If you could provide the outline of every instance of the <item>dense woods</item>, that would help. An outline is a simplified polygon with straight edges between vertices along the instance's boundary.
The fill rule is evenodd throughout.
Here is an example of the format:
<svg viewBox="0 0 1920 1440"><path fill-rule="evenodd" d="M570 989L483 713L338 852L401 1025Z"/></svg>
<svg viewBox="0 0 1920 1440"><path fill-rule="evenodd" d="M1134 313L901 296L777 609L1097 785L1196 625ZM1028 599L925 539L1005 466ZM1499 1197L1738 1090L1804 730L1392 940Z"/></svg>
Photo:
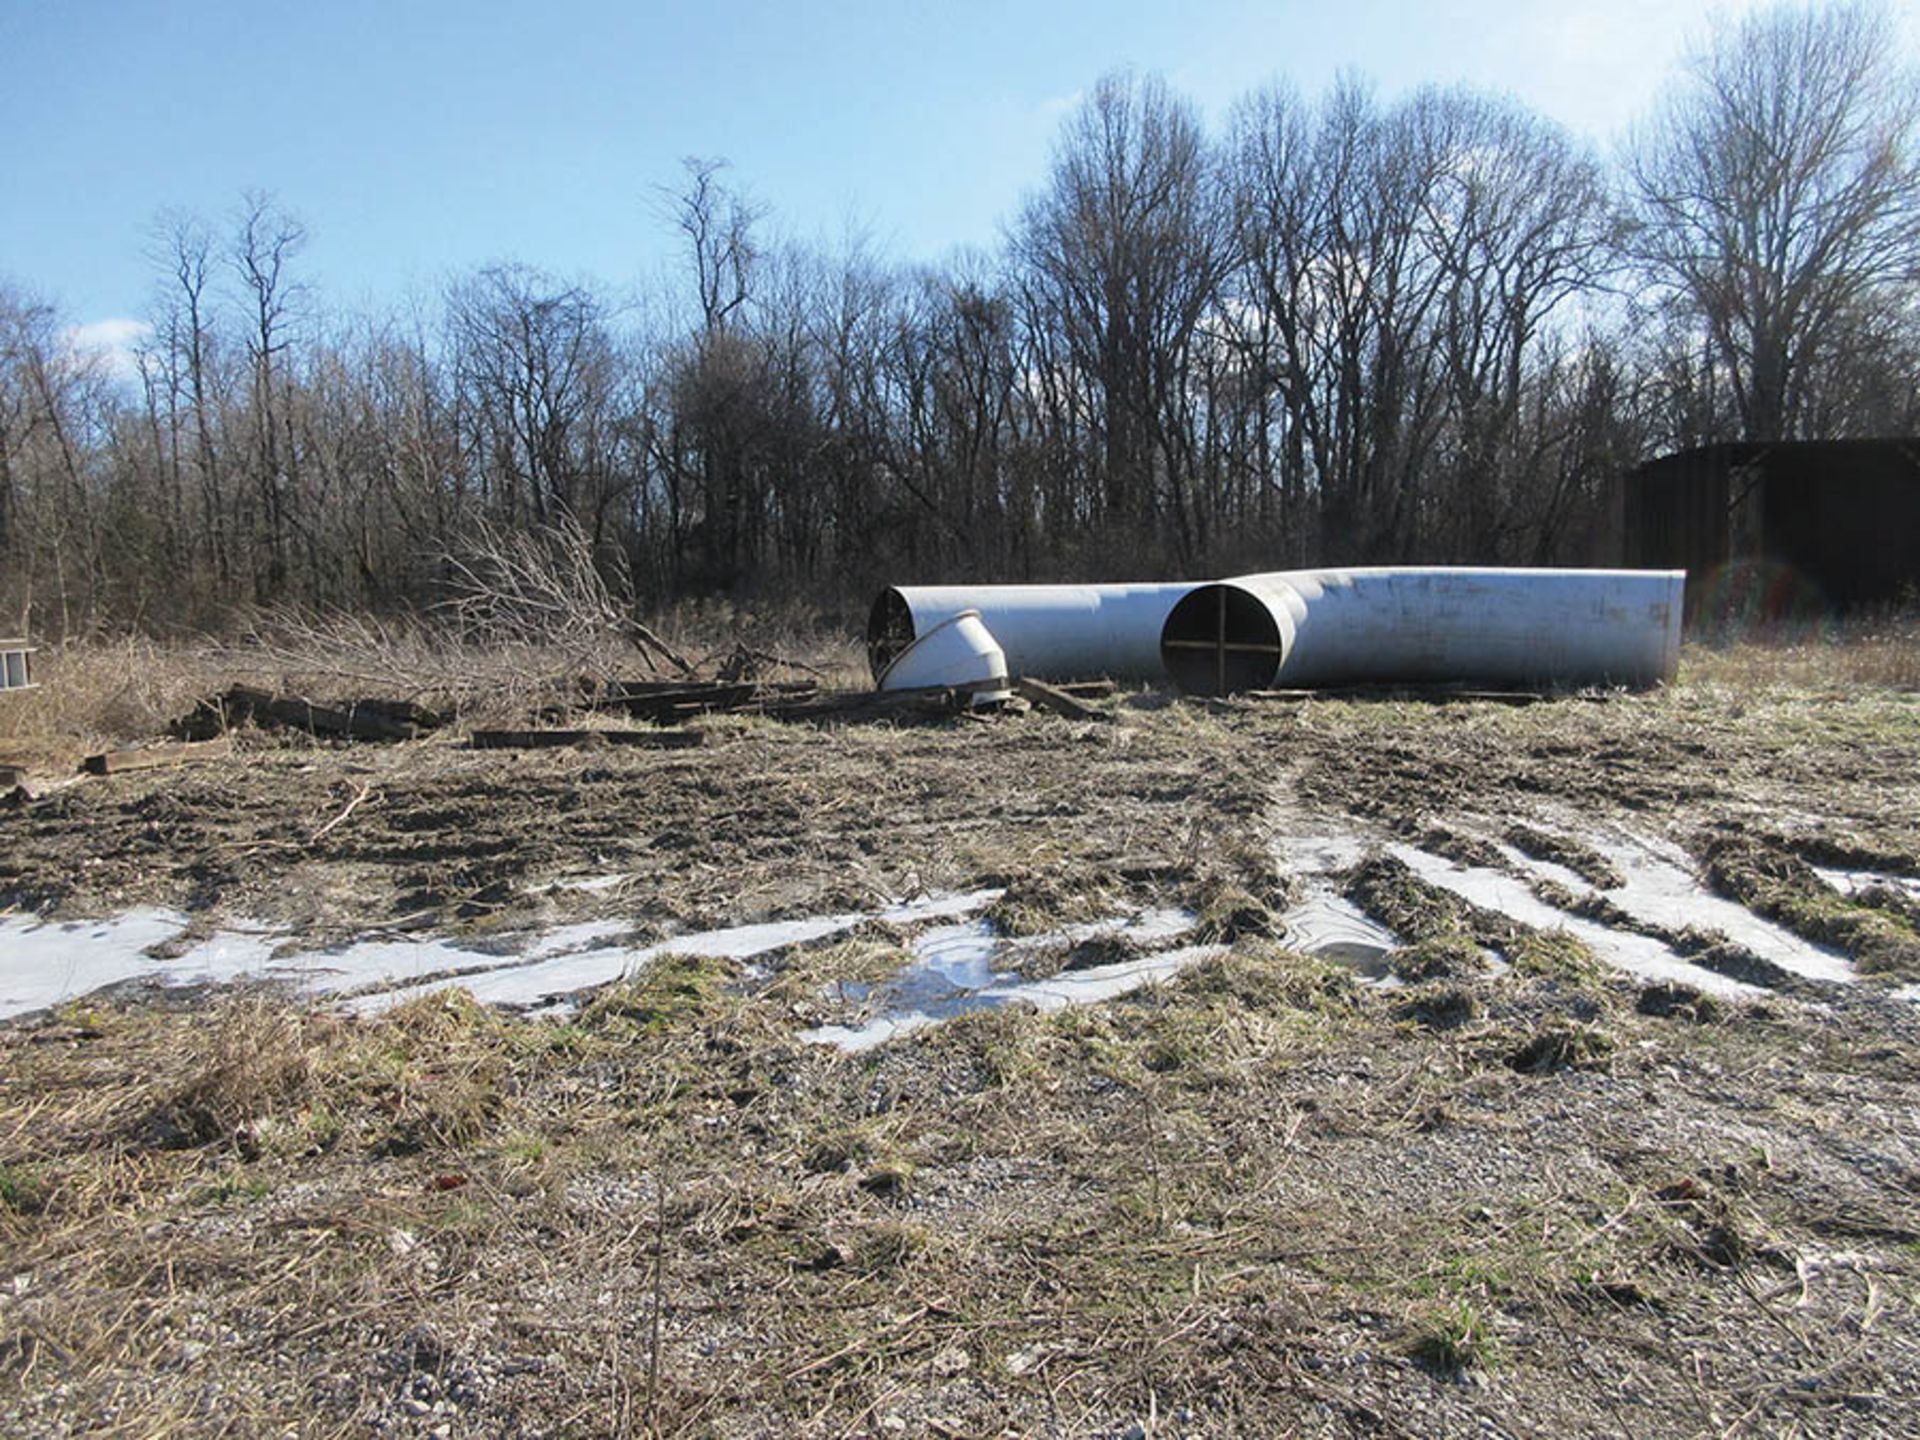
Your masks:
<svg viewBox="0 0 1920 1440"><path fill-rule="evenodd" d="M528 265L497 265L453 281L427 309L374 315L331 309L304 279L302 224L270 196L252 194L225 223L175 214L155 226L156 305L131 378L70 346L63 317L18 281L0 285L0 631L21 617L49 637L105 626L206 626L254 605L404 609L440 601L511 557L591 564L622 599L644 607L708 593L853 601L884 579L1146 578L1332 561L1579 563L1593 558L1612 477L1648 455L1709 440L1852 436L1920 431L1920 93L1879 11L1843 8L1770 11L1718 30L1618 157L1602 157L1514 100L1448 88L1385 99L1352 79L1309 99L1281 85L1245 98L1215 130L1161 80L1118 73L1099 81L1061 130L1050 166L991 252L928 268L893 264L857 242L829 250L783 241L744 180L719 162L690 160L656 207L680 244L680 284L638 305Z"/></svg>

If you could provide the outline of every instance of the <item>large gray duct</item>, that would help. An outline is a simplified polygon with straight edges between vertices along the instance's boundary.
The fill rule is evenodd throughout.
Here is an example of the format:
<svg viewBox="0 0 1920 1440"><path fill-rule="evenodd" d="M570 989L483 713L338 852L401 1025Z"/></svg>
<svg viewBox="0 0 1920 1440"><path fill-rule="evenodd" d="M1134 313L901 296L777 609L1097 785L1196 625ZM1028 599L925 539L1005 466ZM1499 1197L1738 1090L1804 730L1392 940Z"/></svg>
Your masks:
<svg viewBox="0 0 1920 1440"><path fill-rule="evenodd" d="M1604 684L1646 686L1672 679L1677 666L1685 572L1424 567L1384 567L1277 572L1189 587L1168 612L1159 646L1165 672L1188 693L1219 696L1239 690L1352 684L1441 683L1569 687Z"/></svg>
<svg viewBox="0 0 1920 1440"><path fill-rule="evenodd" d="M1195 581L1165 584L921 586L887 588L874 601L868 624L869 663L877 683L893 659L919 637L965 611L976 610L1004 653L1009 676L1062 679L1103 677L1163 683L1162 630L1175 603L1193 589Z"/></svg>

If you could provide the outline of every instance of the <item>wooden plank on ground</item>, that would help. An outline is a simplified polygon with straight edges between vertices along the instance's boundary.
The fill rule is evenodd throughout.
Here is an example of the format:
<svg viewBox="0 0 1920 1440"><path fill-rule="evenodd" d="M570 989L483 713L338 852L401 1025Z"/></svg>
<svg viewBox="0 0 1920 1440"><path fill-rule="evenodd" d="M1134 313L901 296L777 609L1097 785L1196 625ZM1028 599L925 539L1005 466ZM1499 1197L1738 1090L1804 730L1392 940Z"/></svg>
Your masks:
<svg viewBox="0 0 1920 1440"><path fill-rule="evenodd" d="M436 729L447 723L449 715L432 710L412 699L369 698L352 700L348 708L353 712L371 714L404 725L410 725L419 731Z"/></svg>
<svg viewBox="0 0 1920 1440"><path fill-rule="evenodd" d="M615 681L589 691L579 703L579 708L598 710L621 709L633 718L668 725L702 713L757 712L770 703L812 696L818 689L816 682L645 682Z"/></svg>
<svg viewBox="0 0 1920 1440"><path fill-rule="evenodd" d="M697 748L707 742L706 732L693 730L632 731L595 729L535 729L531 730L480 730L473 732L470 742L474 749L536 749L599 745L657 749Z"/></svg>
<svg viewBox="0 0 1920 1440"><path fill-rule="evenodd" d="M168 768L229 755L233 752L232 741L223 738L205 741L172 743L106 752L86 757L81 766L88 773L102 776L158 768Z"/></svg>
<svg viewBox="0 0 1920 1440"><path fill-rule="evenodd" d="M418 738L419 727L360 706L345 709L315 704L304 699L274 696L248 687L234 687L224 698L230 722L249 715L256 724L278 724L315 734L374 740L405 740Z"/></svg>
<svg viewBox="0 0 1920 1440"><path fill-rule="evenodd" d="M760 712L779 721L807 723L867 723L887 721L949 720L968 703L972 691L938 688L921 690L828 692L771 701L763 705Z"/></svg>
<svg viewBox="0 0 1920 1440"><path fill-rule="evenodd" d="M1338 686L1315 689L1271 689L1236 691L1223 699L1259 703L1279 702L1393 700L1440 704L1457 703L1489 703L1524 707L1554 697L1546 691L1473 689L1441 684L1381 684Z"/></svg>
<svg viewBox="0 0 1920 1440"><path fill-rule="evenodd" d="M1014 691L1037 707L1067 718L1078 720L1105 720L1110 718L1107 714L1088 705L1068 694L1062 689L1028 677L1023 677L1013 682Z"/></svg>

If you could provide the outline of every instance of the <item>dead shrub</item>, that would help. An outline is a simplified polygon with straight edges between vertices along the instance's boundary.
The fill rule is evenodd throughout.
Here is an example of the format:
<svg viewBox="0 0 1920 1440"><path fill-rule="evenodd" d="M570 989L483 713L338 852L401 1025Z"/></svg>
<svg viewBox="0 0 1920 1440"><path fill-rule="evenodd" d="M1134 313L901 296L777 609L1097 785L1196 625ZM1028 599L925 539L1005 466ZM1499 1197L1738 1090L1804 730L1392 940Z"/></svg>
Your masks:
<svg viewBox="0 0 1920 1440"><path fill-rule="evenodd" d="M304 1009L259 996L239 996L217 1006L207 1018L198 1046L186 1056L183 1077L170 1089L149 1117L146 1126L162 1143L195 1146L226 1140L248 1149L253 1127L301 1105L315 1095L321 1076L320 1057L339 1042L344 1022L323 1012Z"/></svg>

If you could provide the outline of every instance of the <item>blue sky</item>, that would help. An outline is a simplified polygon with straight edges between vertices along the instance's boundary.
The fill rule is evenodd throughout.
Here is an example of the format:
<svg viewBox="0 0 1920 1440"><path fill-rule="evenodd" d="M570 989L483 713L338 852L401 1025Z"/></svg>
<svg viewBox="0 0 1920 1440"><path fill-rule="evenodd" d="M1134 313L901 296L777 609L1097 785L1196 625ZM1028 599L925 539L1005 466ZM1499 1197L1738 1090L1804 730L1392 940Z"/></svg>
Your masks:
<svg viewBox="0 0 1920 1440"><path fill-rule="evenodd" d="M1505 89L1604 146L1646 106L1689 35L1702 34L1710 6L1688 0L1573 0L1569 3L1256 3L1252 0L894 3L719 0L703 5L570 0L498 5L481 0L0 0L0 275L54 301L70 321L121 336L147 310L155 272L144 251L157 212L182 207L224 226L248 187L267 189L311 231L300 272L332 306L390 305L476 265L508 257L616 288L645 286L672 252L653 187L677 180L683 155L723 156L788 234L836 237L857 226L888 256L935 259L963 245L991 245L1024 191L1039 183L1061 117L1102 72L1123 65L1162 74L1217 122L1235 97L1276 76L1316 94L1342 69L1360 70L1390 94L1430 80ZM1918 3L1895 7L1910 38Z"/></svg>

